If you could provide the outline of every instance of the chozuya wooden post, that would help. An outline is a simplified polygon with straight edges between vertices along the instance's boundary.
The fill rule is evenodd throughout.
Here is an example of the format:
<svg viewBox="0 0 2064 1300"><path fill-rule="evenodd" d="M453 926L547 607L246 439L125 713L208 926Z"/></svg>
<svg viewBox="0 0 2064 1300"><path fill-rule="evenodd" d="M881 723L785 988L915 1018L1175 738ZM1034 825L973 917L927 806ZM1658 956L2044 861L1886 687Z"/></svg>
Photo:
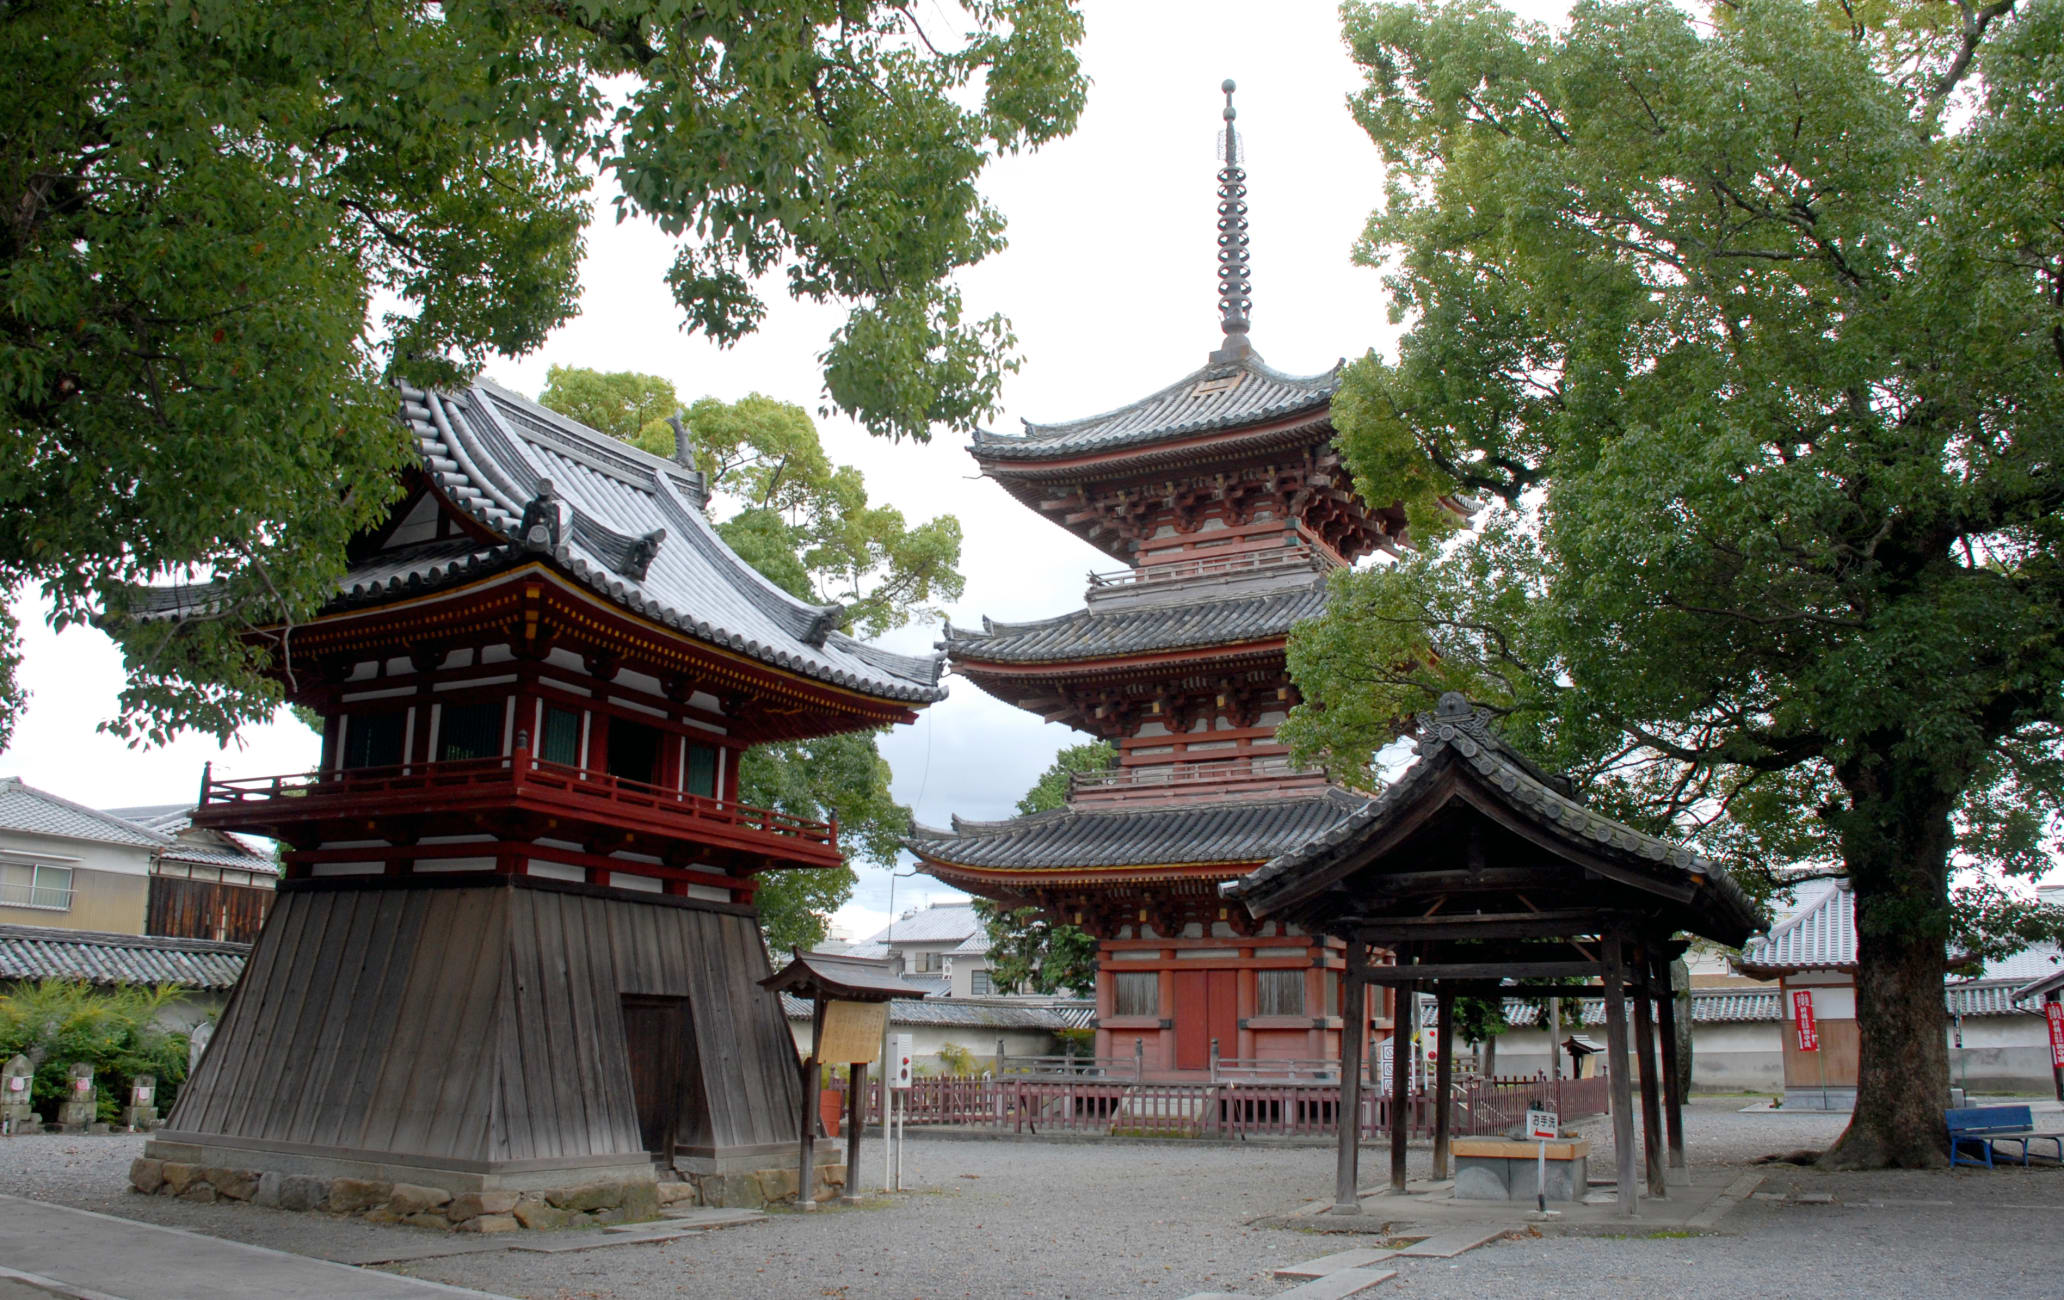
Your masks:
<svg viewBox="0 0 2064 1300"><path fill-rule="evenodd" d="M1663 1087L1664 1113L1668 1169L1678 1171L1686 1170L1682 1117L1683 1085L1680 1075L1680 1058L1677 1041L1676 992L1671 980L1671 963L1666 952L1659 951L1653 954L1653 966L1661 992L1657 1005L1661 1058L1660 1074ZM1681 1185L1686 1180L1680 1176L1677 1180Z"/></svg>
<svg viewBox="0 0 2064 1300"><path fill-rule="evenodd" d="M1452 1073L1451 1039L1454 1031L1454 995L1444 987L1438 987L1437 995L1436 1072L1435 1088L1433 1178L1439 1180L1450 1177L1450 1116Z"/></svg>
<svg viewBox="0 0 2064 1300"><path fill-rule="evenodd" d="M802 1065L803 1081L800 1130L800 1153L796 1202L798 1209L807 1211L815 1208L814 1193L814 1143L817 1124L821 1065L817 1054L823 1038L825 1014L825 1004L821 996L814 1001L811 1053Z"/></svg>
<svg viewBox="0 0 2064 1300"><path fill-rule="evenodd" d="M858 1189L861 1143L865 1120L864 1112L868 1069L865 1061L850 1065L847 1122L849 1127L846 1168L846 1179L840 1200L845 1204L855 1204L859 1199Z"/></svg>
<svg viewBox="0 0 2064 1300"><path fill-rule="evenodd" d="M1358 1214L1360 1210L1357 1189L1363 1043L1367 1024L1365 971L1368 947L1358 939L1349 939L1347 947L1344 1040L1340 1049L1341 1083L1337 1128L1336 1196L1332 1214Z"/></svg>
<svg viewBox="0 0 2064 1300"><path fill-rule="evenodd" d="M1410 1087L1412 1042L1416 1013L1416 985L1409 983L1395 985L1392 1044L1391 1155L1391 1189L1402 1194L1407 1188L1407 1143L1409 1128ZM1407 954L1401 949L1398 954L1400 965L1405 962Z"/></svg>
<svg viewBox="0 0 2064 1300"><path fill-rule="evenodd" d="M1635 1034L1641 1092L1642 1132L1645 1176L1650 1196L1659 1199L1667 1197L1667 1187L1663 1164L1661 1110L1654 1025L1651 1003L1655 990L1652 974L1653 945L1646 938L1636 945L1633 972L1635 983Z"/></svg>
<svg viewBox="0 0 2064 1300"><path fill-rule="evenodd" d="M1631 1217L1637 1213L1637 1203L1632 1092L1628 1080L1628 1031L1625 1001L1626 966L1621 935L1610 931L1602 936L1604 986L1603 991L1606 1020L1609 1082L1617 1171L1618 1207L1620 1214Z"/></svg>

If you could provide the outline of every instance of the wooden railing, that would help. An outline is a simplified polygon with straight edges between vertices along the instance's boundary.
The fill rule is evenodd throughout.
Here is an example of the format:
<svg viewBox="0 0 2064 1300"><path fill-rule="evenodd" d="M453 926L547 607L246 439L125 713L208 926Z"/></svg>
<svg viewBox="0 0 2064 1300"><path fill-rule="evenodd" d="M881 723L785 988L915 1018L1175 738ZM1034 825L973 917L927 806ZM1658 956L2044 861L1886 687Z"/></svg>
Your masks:
<svg viewBox="0 0 2064 1300"><path fill-rule="evenodd" d="M1303 547L1284 547L1278 546L1219 556L1203 556L1143 565L1132 569L1088 573L1091 589L1146 584L1211 575L1233 575L1290 568L1314 569L1313 553Z"/></svg>
<svg viewBox="0 0 2064 1300"><path fill-rule="evenodd" d="M1237 1139L1324 1138L1336 1134L1342 1093L1338 1082L1222 1079L1218 1082L1137 1082L1125 1075L1018 1074L982 1077L919 1077L897 1100L898 1119L906 1123L1022 1133L1087 1133L1117 1136L1174 1136ZM1453 1136L1497 1136L1521 1124L1529 1107L1555 1109L1565 1123L1606 1112L1608 1079L1554 1079L1537 1075L1494 1079L1468 1078L1456 1082L1451 1094L1450 1131ZM1358 1117L1361 1134L1373 1139L1389 1132L1392 1100L1389 1092L1366 1081L1360 1091ZM1435 1120L1432 1097L1422 1090L1409 1097L1406 1119L1412 1137L1430 1138ZM881 1113L880 1082L870 1079L867 1112L878 1123ZM1072 1058L1072 1063L1088 1068L1091 1058Z"/></svg>
<svg viewBox="0 0 2064 1300"><path fill-rule="evenodd" d="M597 771L542 761L521 748L509 756L237 779L216 779L204 773L200 806L245 805L288 799L356 800L400 794L417 798L429 792L456 794L471 790L510 788L515 796L528 790L553 792L576 802L688 817L703 825L719 825L836 847L837 823L809 820L784 812L666 788Z"/></svg>
<svg viewBox="0 0 2064 1300"><path fill-rule="evenodd" d="M1075 792L1153 788L1209 783L1220 783L1322 774L1322 769L1297 765L1286 756L1277 755L1161 764L1146 764L1070 774L1070 787Z"/></svg>

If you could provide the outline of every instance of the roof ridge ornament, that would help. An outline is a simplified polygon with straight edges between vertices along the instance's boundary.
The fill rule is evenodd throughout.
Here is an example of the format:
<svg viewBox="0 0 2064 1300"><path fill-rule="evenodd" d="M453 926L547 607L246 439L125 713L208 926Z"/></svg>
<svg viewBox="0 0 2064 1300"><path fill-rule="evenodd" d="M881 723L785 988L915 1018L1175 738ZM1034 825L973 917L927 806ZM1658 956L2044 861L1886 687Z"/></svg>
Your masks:
<svg viewBox="0 0 2064 1300"><path fill-rule="evenodd" d="M1241 165L1244 153L1234 125L1237 112L1231 100L1237 84L1230 77L1221 84L1226 98L1218 153L1223 164L1218 173L1218 263L1219 303L1225 342L1209 356L1211 364L1233 363L1253 355L1249 334L1251 310L1251 283L1245 171Z"/></svg>

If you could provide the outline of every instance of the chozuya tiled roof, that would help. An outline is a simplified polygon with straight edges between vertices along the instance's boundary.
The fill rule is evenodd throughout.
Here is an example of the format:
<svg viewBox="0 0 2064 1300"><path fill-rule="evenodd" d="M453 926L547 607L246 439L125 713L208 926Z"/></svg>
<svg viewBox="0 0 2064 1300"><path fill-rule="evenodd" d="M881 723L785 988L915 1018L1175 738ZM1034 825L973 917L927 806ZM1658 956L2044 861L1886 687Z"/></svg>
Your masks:
<svg viewBox="0 0 2064 1300"><path fill-rule="evenodd" d="M1065 423L1035 424L1027 421L1024 435L1013 437L978 431L970 449L979 461L1037 461L1135 447L1170 438L1273 422L1301 414L1324 415L1339 385L1340 366L1316 376L1290 376L1271 369L1253 354L1232 361L1214 362L1143 399L1105 413Z"/></svg>
<svg viewBox="0 0 2064 1300"><path fill-rule="evenodd" d="M954 818L951 831L918 826L905 844L929 865L1015 871L1130 868L1253 863L1268 859L1324 831L1364 804L1365 797L1332 786L1312 791L1280 792L1270 796L1174 806L1084 808L1066 807L1003 821L979 822Z"/></svg>
<svg viewBox="0 0 2064 1300"><path fill-rule="evenodd" d="M1268 916L1311 888L1338 861L1380 835L1424 798L1432 797L1443 776L1457 770L1474 778L1471 785L1531 825L1663 883L1694 886L1693 900L1680 919L1696 933L1727 943L1739 943L1768 922L1722 867L1699 854L1648 835L1596 813L1555 788L1532 764L1508 748L1491 729L1489 711L1475 709L1458 693L1442 695L1434 712L1417 717L1416 761L1375 799L1306 843L1219 887L1222 896L1247 904L1257 916Z"/></svg>
<svg viewBox="0 0 2064 1300"><path fill-rule="evenodd" d="M69 979L100 985L148 985L167 984L203 990L231 989L241 975L250 944L138 936L15 925L0 925L0 980Z"/></svg>
<svg viewBox="0 0 2064 1300"><path fill-rule="evenodd" d="M701 477L679 465L649 455L483 380L454 395L402 388L402 419L418 441L422 467L442 495L499 537L499 544L449 540L380 553L348 574L340 591L340 604L430 588L541 557L619 605L700 639L805 676L884 698L927 702L943 698L941 656L903 656L835 632L841 609L807 604L780 590L732 552L704 515ZM159 589L151 600L160 616L186 616L212 608L205 589Z"/></svg>
<svg viewBox="0 0 2064 1300"><path fill-rule="evenodd" d="M1742 972L1760 975L1813 970L1854 971L1859 963L1854 894L1846 881L1838 881L1815 900L1768 932L1748 942L1734 963Z"/></svg>
<svg viewBox="0 0 2064 1300"><path fill-rule="evenodd" d="M1197 599L1181 603L1129 604L1116 608L1096 604L1059 617L1027 623L995 623L985 618L982 631L947 627L940 646L957 660L1022 664L1061 662L1157 650L1224 645L1284 636L1297 623L1323 612L1327 591L1325 575L1292 572L1283 587L1263 594L1230 598L1213 585L1198 586Z"/></svg>

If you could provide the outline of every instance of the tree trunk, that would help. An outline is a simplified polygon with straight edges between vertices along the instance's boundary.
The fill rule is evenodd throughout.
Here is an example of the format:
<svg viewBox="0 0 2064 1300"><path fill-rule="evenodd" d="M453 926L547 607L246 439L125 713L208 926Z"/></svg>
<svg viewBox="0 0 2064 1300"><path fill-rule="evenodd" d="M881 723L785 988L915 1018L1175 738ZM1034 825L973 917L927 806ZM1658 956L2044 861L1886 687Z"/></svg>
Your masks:
<svg viewBox="0 0 2064 1300"><path fill-rule="evenodd" d="M1837 816L1845 863L1855 895L1859 941L1857 1015L1860 1049L1857 1101L1849 1127L1819 1163L1829 1169L1934 1168L1948 1165L1945 1118L1949 1081L1944 982L1949 931L1948 860L1954 837L1950 816L1961 781L1890 757L1886 748L1843 768L1841 778L1851 794L1850 808Z"/></svg>

